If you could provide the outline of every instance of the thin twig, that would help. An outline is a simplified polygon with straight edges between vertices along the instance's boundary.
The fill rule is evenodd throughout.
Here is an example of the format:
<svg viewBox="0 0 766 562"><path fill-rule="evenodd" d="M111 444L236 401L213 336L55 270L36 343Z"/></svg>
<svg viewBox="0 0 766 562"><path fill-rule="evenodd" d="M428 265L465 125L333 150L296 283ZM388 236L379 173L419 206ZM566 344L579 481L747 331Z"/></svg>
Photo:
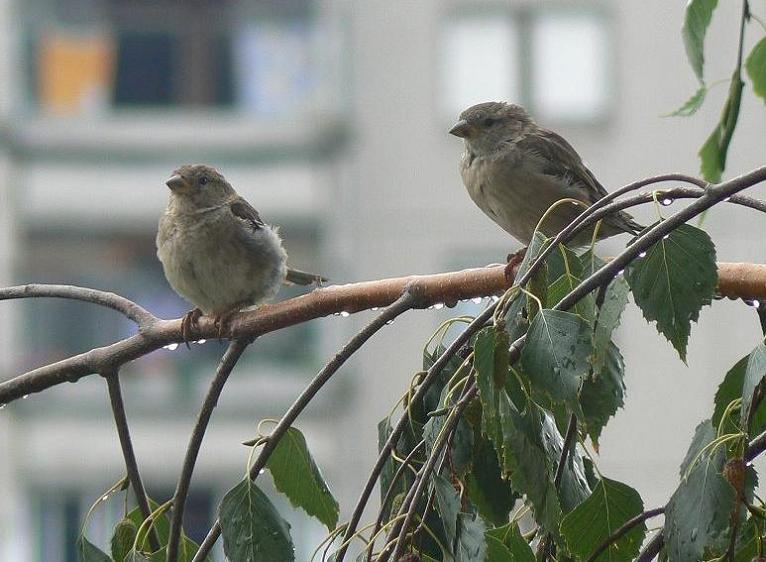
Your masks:
<svg viewBox="0 0 766 562"><path fill-rule="evenodd" d="M622 252L616 256L613 260L584 280L572 291L563 298L553 309L566 310L573 306L583 297L602 284L609 281L622 270L643 251L647 250L680 225L697 216L717 203L734 194L766 179L766 167L709 188L700 198L694 201L686 207L646 231L636 239Z"/></svg>
<svg viewBox="0 0 766 562"><path fill-rule="evenodd" d="M635 562L651 562L658 554L664 545L664 535L662 529L655 534L655 535L644 547Z"/></svg>
<svg viewBox="0 0 766 562"><path fill-rule="evenodd" d="M479 387L474 383L454 406L435 442L426 463L420 471L416 482L414 494L410 501L404 521L392 528L391 535L395 533L398 526L398 536L392 557L395 561L399 560L405 546L407 533L417 510L417 503L429 481L429 477L441 455L443 449L465 409L477 393ZM385 550L378 558L378 562L385 562L389 557Z"/></svg>
<svg viewBox="0 0 766 562"><path fill-rule="evenodd" d="M94 289L67 285L45 284L27 284L24 285L0 288L0 300L6 300L28 298L42 298L51 297L82 301L106 307L118 312L134 322L140 327L148 327L159 319L131 300L111 292L107 292Z"/></svg>
<svg viewBox="0 0 766 562"><path fill-rule="evenodd" d="M396 446L409 420L408 414L405 412L400 418L381 450L349 520L343 539L343 544L347 544L350 537L354 534L377 481L389 456ZM449 361L478 330L482 328L493 315L495 308L495 303L486 309L467 326L438 358L428 371L411 399L411 403L419 403ZM342 546L336 554L336 562L342 562L347 550Z"/></svg>
<svg viewBox="0 0 766 562"><path fill-rule="evenodd" d="M290 407L270 434L253 464L250 471L250 478L255 481L282 437L292 425L299 415L323 386L358 349L385 325L406 311L422 305L422 294L415 285L406 288L401 296L392 304L384 310L371 322L351 339L325 366L315 377ZM221 532L220 520L216 520L194 557L193 562L200 562L204 560L220 536Z"/></svg>
<svg viewBox="0 0 766 562"><path fill-rule="evenodd" d="M187 448L181 472L173 499L173 505L167 551L167 562L177 562L184 510L194 468L204 435L213 411L231 372L244 351L252 341L248 339L236 339L231 341L218 366L216 373L205 398Z"/></svg>
<svg viewBox="0 0 766 562"><path fill-rule="evenodd" d="M421 448L425 446L425 441L421 440L410 452L404 459L392 478L388 489L383 497L378 514L370 535L373 538L368 546L367 561L371 561L375 541L374 538L380 529L382 524L383 517L387 506L392 498L393 493L396 488L396 483L405 471L410 468L411 462L415 455L419 452Z"/></svg>
<svg viewBox="0 0 766 562"><path fill-rule="evenodd" d="M127 475L135 496L137 505L144 521L151 515L151 510L139 470L133 447L123 401L118 370L102 373L107 383L108 393L117 431L121 446L125 463ZM152 528L149 535L150 544L153 550L158 550L160 546L156 531Z"/></svg>
<svg viewBox="0 0 766 562"><path fill-rule="evenodd" d="M577 419L576 414L572 413L569 420L565 435L561 454L554 477L554 486L557 491L560 488L563 475L570 451L574 448L575 438L577 431Z"/></svg>
<svg viewBox="0 0 766 562"><path fill-rule="evenodd" d="M646 511L632 518L626 522L604 541L591 555L586 562L594 562L608 547L630 531L635 527L643 523L647 520L662 514L665 512L665 507L661 507Z"/></svg>

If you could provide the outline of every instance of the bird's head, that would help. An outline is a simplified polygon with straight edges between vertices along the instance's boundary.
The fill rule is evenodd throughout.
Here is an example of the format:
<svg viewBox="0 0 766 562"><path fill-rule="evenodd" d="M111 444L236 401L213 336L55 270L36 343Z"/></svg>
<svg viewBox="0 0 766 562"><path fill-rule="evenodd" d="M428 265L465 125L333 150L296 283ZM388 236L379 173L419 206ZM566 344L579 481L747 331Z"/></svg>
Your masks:
<svg viewBox="0 0 766 562"><path fill-rule="evenodd" d="M473 151L480 154L494 151L505 141L514 140L533 124L532 120L524 108L518 105L501 102L485 102L473 106L462 112L457 123L450 129L449 133L465 140L467 146Z"/></svg>
<svg viewBox="0 0 766 562"><path fill-rule="evenodd" d="M165 183L170 188L172 197L199 208L213 207L222 204L234 194L234 190L219 171L208 165L198 164L194 165L184 165L175 170L172 175Z"/></svg>

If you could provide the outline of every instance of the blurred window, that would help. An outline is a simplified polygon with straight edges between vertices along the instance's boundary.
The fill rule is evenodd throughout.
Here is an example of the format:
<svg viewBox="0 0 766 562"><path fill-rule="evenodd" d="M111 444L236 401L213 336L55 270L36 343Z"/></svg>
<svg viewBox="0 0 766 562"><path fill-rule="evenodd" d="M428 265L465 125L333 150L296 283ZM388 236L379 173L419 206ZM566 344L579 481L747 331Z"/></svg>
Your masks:
<svg viewBox="0 0 766 562"><path fill-rule="evenodd" d="M523 6L493 9L487 8L474 12L458 11L450 16L443 29L442 52L442 107L450 119L467 107L482 101L510 101L526 106L539 120L585 122L601 119L608 113L612 86L609 18L594 6L576 10L570 6L555 5L542 7Z"/></svg>
<svg viewBox="0 0 766 562"><path fill-rule="evenodd" d="M533 99L536 113L549 119L572 120L589 120L597 118L607 110L609 85L608 69L609 63L609 43L604 18L596 14L556 13L550 14L544 13L532 19L531 45L532 63L531 67Z"/></svg>
<svg viewBox="0 0 766 562"><path fill-rule="evenodd" d="M443 73L444 79L445 105L450 114L458 114L468 106L487 100L511 100L520 98L519 73L518 33L513 19L504 17L492 18L481 16L470 16L455 19L449 22L445 30L443 43L445 68Z"/></svg>
<svg viewBox="0 0 766 562"><path fill-rule="evenodd" d="M57 115L105 113L116 108L232 108L258 116L280 117L296 111L314 110L318 104L338 103L339 74L326 72L326 66L337 66L341 61L343 31L339 22L321 18L313 0L269 0L252 3L245 0L31 0L24 6L30 39L29 50L33 74L30 86L41 112Z"/></svg>

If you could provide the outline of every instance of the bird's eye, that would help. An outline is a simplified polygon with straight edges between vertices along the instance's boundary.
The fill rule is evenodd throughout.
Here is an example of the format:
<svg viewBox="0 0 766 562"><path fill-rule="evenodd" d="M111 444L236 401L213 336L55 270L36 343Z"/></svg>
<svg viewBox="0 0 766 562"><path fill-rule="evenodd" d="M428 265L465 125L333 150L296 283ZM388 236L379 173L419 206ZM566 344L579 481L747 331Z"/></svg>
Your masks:
<svg viewBox="0 0 766 562"><path fill-rule="evenodd" d="M202 176L199 180L199 184L203 186L207 184L209 182L209 178L206 176Z"/></svg>
<svg viewBox="0 0 766 562"><path fill-rule="evenodd" d="M482 122L483 126L488 127L492 126L496 123L496 119L491 117L485 117Z"/></svg>

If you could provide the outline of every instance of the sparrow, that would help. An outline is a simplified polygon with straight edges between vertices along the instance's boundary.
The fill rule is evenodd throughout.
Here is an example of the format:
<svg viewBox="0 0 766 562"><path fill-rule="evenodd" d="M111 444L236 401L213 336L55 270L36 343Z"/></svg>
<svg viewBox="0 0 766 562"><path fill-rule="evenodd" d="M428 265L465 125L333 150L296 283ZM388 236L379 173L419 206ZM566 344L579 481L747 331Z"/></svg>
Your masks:
<svg viewBox="0 0 766 562"><path fill-rule="evenodd" d="M470 197L483 212L503 229L525 245L529 244L542 217L553 204L562 199L569 198L581 201L588 206L607 195L606 191L587 167L573 147L560 135L537 125L524 108L518 105L501 102L485 102L473 106L462 112L457 123L448 132L463 139L465 147L460 166L462 179ZM584 207L570 203L558 205L539 226L542 233L549 237L555 236L583 211ZM644 228L627 213L619 212L603 218L596 237L602 239L624 232L634 234ZM591 241L593 229L579 233L571 243L575 246L583 246Z"/></svg>
<svg viewBox="0 0 766 562"><path fill-rule="evenodd" d="M184 341L188 344L191 329L203 314L213 317L220 338L225 325L234 313L246 307L260 304L274 297L284 282L302 285L319 284L327 280L320 276L288 268L287 256L277 229L263 221L256 209L240 196L220 172L208 165L184 165L177 169L165 183L170 189L168 205L160 219L156 240L157 256L162 264L165 276L174 291L196 307L183 317L182 330Z"/></svg>

